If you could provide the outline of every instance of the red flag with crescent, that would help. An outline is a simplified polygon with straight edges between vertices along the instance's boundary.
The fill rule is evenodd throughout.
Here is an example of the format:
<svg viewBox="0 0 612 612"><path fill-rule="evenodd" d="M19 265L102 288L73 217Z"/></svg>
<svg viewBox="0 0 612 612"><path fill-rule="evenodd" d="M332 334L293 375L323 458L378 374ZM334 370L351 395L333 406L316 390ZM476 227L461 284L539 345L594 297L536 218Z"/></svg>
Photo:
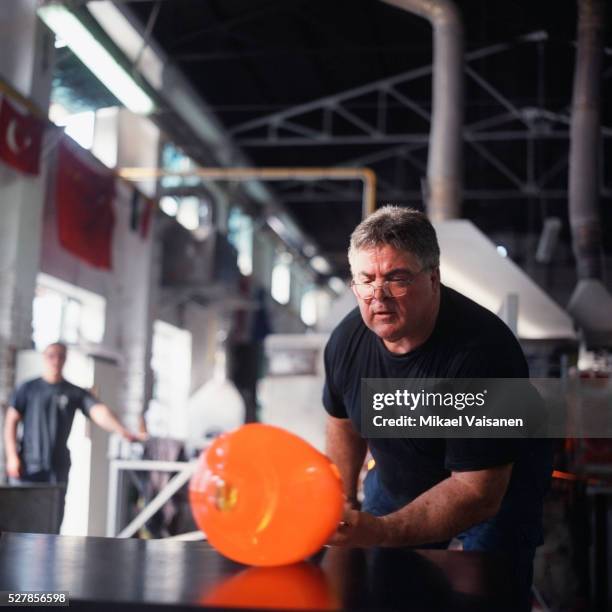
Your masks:
<svg viewBox="0 0 612 612"><path fill-rule="evenodd" d="M39 166L42 138L45 126L44 122L31 114L23 111L4 95L0 100L0 160L17 170L32 175L37 175L39 171Z"/></svg>
<svg viewBox="0 0 612 612"><path fill-rule="evenodd" d="M65 137L60 143L58 149L58 162L55 191L59 242L65 249L96 268L112 269L112 240L115 218L113 203L115 195L115 175L87 152Z"/></svg>

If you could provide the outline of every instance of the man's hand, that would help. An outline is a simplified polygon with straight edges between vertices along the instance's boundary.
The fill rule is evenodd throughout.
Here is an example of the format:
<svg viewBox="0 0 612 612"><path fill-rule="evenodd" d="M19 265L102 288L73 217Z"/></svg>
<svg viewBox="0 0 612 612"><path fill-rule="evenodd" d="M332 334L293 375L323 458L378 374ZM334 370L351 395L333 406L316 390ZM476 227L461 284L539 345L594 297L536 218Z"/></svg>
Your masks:
<svg viewBox="0 0 612 612"><path fill-rule="evenodd" d="M92 420L99 426L110 433L117 433L129 442L142 441L146 440L148 436L145 432L133 432L126 429L109 407L102 403L98 403L91 407L89 413Z"/></svg>
<svg viewBox="0 0 612 612"><path fill-rule="evenodd" d="M144 442L148 438L148 434L145 432L132 432L126 429L121 432L121 436L126 440L130 442Z"/></svg>
<svg viewBox="0 0 612 612"><path fill-rule="evenodd" d="M337 529L328 542L331 546L359 547L382 546L385 539L383 518L376 517L368 513L358 511L347 505L345 508L343 518Z"/></svg>
<svg viewBox="0 0 612 612"><path fill-rule="evenodd" d="M7 457L6 468L7 475L12 478L20 478L22 468L20 459L18 455L12 455Z"/></svg>

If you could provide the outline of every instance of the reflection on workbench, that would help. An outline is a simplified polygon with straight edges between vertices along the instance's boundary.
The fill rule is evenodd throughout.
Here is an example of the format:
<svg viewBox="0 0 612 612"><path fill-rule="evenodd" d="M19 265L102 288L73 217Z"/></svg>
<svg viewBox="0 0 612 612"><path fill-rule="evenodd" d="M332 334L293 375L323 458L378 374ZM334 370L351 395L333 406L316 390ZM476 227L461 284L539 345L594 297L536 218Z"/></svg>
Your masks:
<svg viewBox="0 0 612 612"><path fill-rule="evenodd" d="M203 542L186 542L4 533L0 539L0 591L69 591L72 606L103 610L105 606L151 604L176 610L199 604L215 608L240 605L247 608L286 609L404 610L408 601L411 610L426 612L433 610L483 612L510 610L511 589L504 560L484 554L434 550L354 549L325 549L306 563L280 568L247 569L224 558Z"/></svg>

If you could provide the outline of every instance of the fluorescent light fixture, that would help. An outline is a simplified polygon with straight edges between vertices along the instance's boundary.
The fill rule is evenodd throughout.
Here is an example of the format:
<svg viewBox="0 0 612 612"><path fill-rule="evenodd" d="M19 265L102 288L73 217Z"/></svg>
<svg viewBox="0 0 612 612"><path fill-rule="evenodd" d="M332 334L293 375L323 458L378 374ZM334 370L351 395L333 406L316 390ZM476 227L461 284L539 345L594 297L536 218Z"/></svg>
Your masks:
<svg viewBox="0 0 612 612"><path fill-rule="evenodd" d="M289 265L282 263L278 263L272 268L271 287L271 295L279 303L284 305L289 303L291 295L291 273Z"/></svg>
<svg viewBox="0 0 612 612"><path fill-rule="evenodd" d="M283 265L288 266L293 262L293 256L290 252L286 251L282 251L278 253L277 257L277 261L278 263Z"/></svg>
<svg viewBox="0 0 612 612"><path fill-rule="evenodd" d="M162 75L164 66L163 62L157 54L125 16L119 7L109 0L97 0L86 3L87 8L105 31L131 62L137 62L137 68L147 81L157 89L161 89L163 85Z"/></svg>
<svg viewBox="0 0 612 612"><path fill-rule="evenodd" d="M303 252L306 257L310 258L315 256L316 254L316 248L314 245L310 244L306 244L303 248Z"/></svg>
<svg viewBox="0 0 612 612"><path fill-rule="evenodd" d="M310 264L313 269L317 272L321 274L331 274L331 267L328 261L323 256L317 255L310 259Z"/></svg>
<svg viewBox="0 0 612 612"><path fill-rule="evenodd" d="M340 278L335 276L328 280L328 285L336 294L341 295L347 288L347 284Z"/></svg>
<svg viewBox="0 0 612 612"><path fill-rule="evenodd" d="M150 114L154 108L153 101L135 82L103 46L74 15L63 6L56 4L49 4L41 7L37 11L39 16L43 21L56 35L65 41L67 45L83 63L122 103L125 107L137 114Z"/></svg>
<svg viewBox="0 0 612 612"><path fill-rule="evenodd" d="M163 212L172 217L176 216L179 208L178 203L176 198L172 196L164 196L160 198L160 207Z"/></svg>
<svg viewBox="0 0 612 612"><path fill-rule="evenodd" d="M268 224L276 234L282 237L286 235L286 229L282 221L275 215L271 215L266 219Z"/></svg>
<svg viewBox="0 0 612 612"><path fill-rule="evenodd" d="M177 221L185 228L191 231L198 229L200 220L199 219L199 198L192 196L181 198L176 216Z"/></svg>
<svg viewBox="0 0 612 612"><path fill-rule="evenodd" d="M304 324L308 326L312 326L316 324L317 320L317 292L312 290L303 295L300 306L300 316Z"/></svg>
<svg viewBox="0 0 612 612"><path fill-rule="evenodd" d="M95 114L92 110L74 114L67 117L65 124L65 133L78 143L83 149L91 150L94 142L95 122Z"/></svg>

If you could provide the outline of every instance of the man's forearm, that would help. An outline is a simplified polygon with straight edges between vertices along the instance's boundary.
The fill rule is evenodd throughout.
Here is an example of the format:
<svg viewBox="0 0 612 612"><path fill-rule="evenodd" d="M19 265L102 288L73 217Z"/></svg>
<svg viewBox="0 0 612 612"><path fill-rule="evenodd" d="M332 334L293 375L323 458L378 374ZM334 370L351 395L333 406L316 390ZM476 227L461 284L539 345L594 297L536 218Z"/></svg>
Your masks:
<svg viewBox="0 0 612 612"><path fill-rule="evenodd" d="M450 477L434 486L400 509L383 517L376 517L367 513L350 510L345 510L344 522L347 526L332 537L330 544L354 546L385 546L390 547L415 546L448 540L472 526L494 516L498 512L511 475L513 465L509 464L478 471L455 473Z"/></svg>
<svg viewBox="0 0 612 612"><path fill-rule="evenodd" d="M110 409L104 404L95 404L90 410L90 416L96 425L109 432L124 435L128 432L126 429Z"/></svg>
<svg viewBox="0 0 612 612"><path fill-rule="evenodd" d="M415 546L449 540L470 527L495 515L498 509L454 479L448 478L422 494L410 503L397 511L381 518L383 539L381 546Z"/></svg>
<svg viewBox="0 0 612 612"><path fill-rule="evenodd" d="M326 435L326 453L333 463L338 467L343 483L345 495L351 501L356 499L358 477L364 461L367 449L367 443L355 430L348 419L339 419L332 417L328 417Z"/></svg>
<svg viewBox="0 0 612 612"><path fill-rule="evenodd" d="M13 407L9 407L5 415L3 434L5 452L6 458L17 457L18 453L17 446L17 427L19 420L15 415L16 411Z"/></svg>

